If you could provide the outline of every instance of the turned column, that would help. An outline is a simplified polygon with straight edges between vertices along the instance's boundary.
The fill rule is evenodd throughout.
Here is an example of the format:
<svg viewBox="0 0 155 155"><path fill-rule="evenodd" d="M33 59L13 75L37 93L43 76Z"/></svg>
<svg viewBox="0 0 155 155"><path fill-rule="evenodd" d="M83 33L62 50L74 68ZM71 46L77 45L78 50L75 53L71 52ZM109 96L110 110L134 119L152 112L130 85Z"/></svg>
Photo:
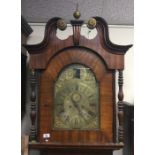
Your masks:
<svg viewBox="0 0 155 155"><path fill-rule="evenodd" d="M30 141L32 142L36 141L36 132L37 134L36 127L36 86L37 82L35 69L34 71L32 68L30 75L30 101L31 105L30 106L30 117L31 121L30 136Z"/></svg>
<svg viewBox="0 0 155 155"><path fill-rule="evenodd" d="M123 100L124 96L123 91L123 72L122 70L118 70L119 73L118 78L118 84L119 88L118 97L118 118L119 122L118 133L118 141L120 142L124 142L124 122L123 124L124 120L124 107Z"/></svg>

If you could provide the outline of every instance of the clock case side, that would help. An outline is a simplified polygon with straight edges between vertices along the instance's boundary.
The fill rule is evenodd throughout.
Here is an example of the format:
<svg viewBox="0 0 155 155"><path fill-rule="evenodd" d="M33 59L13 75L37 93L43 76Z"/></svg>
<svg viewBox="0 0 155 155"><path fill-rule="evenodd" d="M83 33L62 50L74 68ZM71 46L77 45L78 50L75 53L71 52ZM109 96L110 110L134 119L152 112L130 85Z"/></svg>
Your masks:
<svg viewBox="0 0 155 155"><path fill-rule="evenodd" d="M24 45L24 46L28 51L30 55L30 57L29 66L35 70L45 70L50 62L54 56L58 54L61 51L74 47L74 48L83 49L88 49L92 51L102 59L106 66L109 71L113 71L113 89L115 86L115 70L123 70L124 68L124 56L128 49L132 47L132 45L117 45L111 42L109 38L108 26L104 19L103 19L99 17L93 17L96 19L97 23L96 27L97 31L97 36L93 39L89 40L84 37L80 35L80 33L79 29L75 29L75 31L73 31L73 35L63 41L57 38L56 34L57 26L57 22L60 18L55 17L57 18L52 18L47 24L45 30L45 35L43 40L41 43L33 45ZM78 25L79 27L79 23L78 20L74 20L76 21L72 21L72 26L76 27ZM77 34L79 35L78 39L79 43L78 45L74 43L74 38ZM115 122L114 129L114 144L117 140L116 139L116 132L115 134L116 128L116 124ZM114 116L116 115L116 111L114 110ZM120 144L120 148L124 145ZM115 110L115 104L114 102L114 108ZM115 102L115 97L113 100ZM114 117L114 121L115 119L117 117Z"/></svg>

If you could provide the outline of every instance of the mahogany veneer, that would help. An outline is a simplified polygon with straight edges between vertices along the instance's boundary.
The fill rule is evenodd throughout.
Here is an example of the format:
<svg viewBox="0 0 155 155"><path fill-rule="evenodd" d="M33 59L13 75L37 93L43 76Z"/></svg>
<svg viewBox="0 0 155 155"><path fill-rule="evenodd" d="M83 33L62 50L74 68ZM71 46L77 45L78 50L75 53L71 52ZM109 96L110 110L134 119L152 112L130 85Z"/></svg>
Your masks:
<svg viewBox="0 0 155 155"><path fill-rule="evenodd" d="M34 45L25 45L25 47L28 51L30 55L29 65L33 70L32 78L31 109L31 118L32 124L30 137L31 141L37 141L37 143L29 143L29 148L41 149L42 155L54 155L52 154L61 155L59 154L68 155L70 154L75 155L92 155L96 154L101 155L112 155L112 151L123 147L123 139L124 135L123 120L124 115L123 110L123 76L122 71L124 68L124 56L126 52L132 45L123 46L114 44L109 40L108 27L106 22L101 17L94 17L97 22L97 36L93 39L89 40L82 36L81 36L80 32L83 21L76 20L71 22L73 29L73 35L65 40L58 39L56 35L57 25L56 27L57 21L61 18L54 18L49 21L46 26L44 39L41 43ZM61 70L66 66L74 63L82 64L89 67L94 73L99 84L99 96L100 108L99 112L100 120L100 126L99 130L84 131L76 130L53 130L53 121L54 84ZM119 91L118 95L119 99L118 108L119 125L118 140L116 137L116 120L115 91L115 71L119 69ZM44 133L50 133L50 137L48 142L45 142ZM35 128L35 122L38 121L38 126ZM37 86L38 91L34 91ZM38 99L38 106L36 96Z"/></svg>

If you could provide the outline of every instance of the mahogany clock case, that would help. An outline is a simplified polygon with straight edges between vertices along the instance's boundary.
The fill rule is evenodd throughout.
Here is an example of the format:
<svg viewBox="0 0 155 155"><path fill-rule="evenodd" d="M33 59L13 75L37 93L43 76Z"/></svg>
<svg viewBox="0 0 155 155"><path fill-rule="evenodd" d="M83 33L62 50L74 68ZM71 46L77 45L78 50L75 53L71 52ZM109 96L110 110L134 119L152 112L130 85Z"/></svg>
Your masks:
<svg viewBox="0 0 155 155"><path fill-rule="evenodd" d="M76 150L75 154L79 154L77 150L84 150L83 154L94 154L89 150L97 150L98 154L105 152L106 155L110 155L112 151L123 147L123 88L122 90L123 81L122 72L124 68L124 56L126 52L132 45L123 46L114 44L109 40L108 27L104 19L97 17L93 17L97 22L96 28L97 30L97 36L93 39L89 40L80 34L81 27L84 22L77 20L71 22L73 29L73 35L69 36L66 40L61 40L56 37L57 21L61 18L54 18L49 21L46 26L44 39L41 43L34 45L25 45L25 47L28 51L30 55L29 65L33 70L31 77L31 113L30 115L32 124L30 137L31 141L38 141L35 143L29 143L30 148L35 148L43 150L44 154L51 154L52 150L57 152L57 154L61 154L59 149L64 151L63 155L67 151ZM81 130L75 129L69 130L65 129L61 130L60 129L56 130L53 125L54 115L54 89L57 78L65 67L74 64L78 64L83 65L91 69L99 85L99 129ZM118 116L116 111L115 100L116 95L115 88L115 73L117 69L119 72L119 90L118 94L119 100L118 105ZM116 119L118 117L119 123L118 140L116 137ZM46 139L43 134L47 134L50 136ZM38 96L38 104L36 98ZM38 91L35 90L37 86ZM36 120L38 125L36 127Z"/></svg>
<svg viewBox="0 0 155 155"><path fill-rule="evenodd" d="M39 141L44 142L43 133L50 133L51 137L50 138L50 142L57 143L69 143L73 144L80 143L104 143L113 141L113 105L114 93L110 93L113 91L113 71L106 71L105 66L100 59L92 53L82 49L71 48L64 51L59 54L51 60L46 69L43 73L40 78L39 111L39 132ZM99 112L100 120L100 130L85 130L81 131L77 130L53 130L53 122L54 116L52 112L54 105L53 100L54 102L54 84L61 70L67 65L71 64L74 63L83 64L89 67L93 71L96 76L97 81L99 81L100 108Z"/></svg>

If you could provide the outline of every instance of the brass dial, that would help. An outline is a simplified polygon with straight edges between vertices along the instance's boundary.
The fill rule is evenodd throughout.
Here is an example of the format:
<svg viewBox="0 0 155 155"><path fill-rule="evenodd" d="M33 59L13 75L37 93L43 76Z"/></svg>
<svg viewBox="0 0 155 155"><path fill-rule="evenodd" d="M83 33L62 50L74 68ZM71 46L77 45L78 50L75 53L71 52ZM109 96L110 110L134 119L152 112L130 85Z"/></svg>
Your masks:
<svg viewBox="0 0 155 155"><path fill-rule="evenodd" d="M98 84L96 80L94 75L90 69L82 65L77 64L73 64L62 71L56 82L55 86L54 107L54 128L57 129L78 129L83 130L94 129L98 129L99 127L99 117L98 106L99 102L98 95Z"/></svg>

